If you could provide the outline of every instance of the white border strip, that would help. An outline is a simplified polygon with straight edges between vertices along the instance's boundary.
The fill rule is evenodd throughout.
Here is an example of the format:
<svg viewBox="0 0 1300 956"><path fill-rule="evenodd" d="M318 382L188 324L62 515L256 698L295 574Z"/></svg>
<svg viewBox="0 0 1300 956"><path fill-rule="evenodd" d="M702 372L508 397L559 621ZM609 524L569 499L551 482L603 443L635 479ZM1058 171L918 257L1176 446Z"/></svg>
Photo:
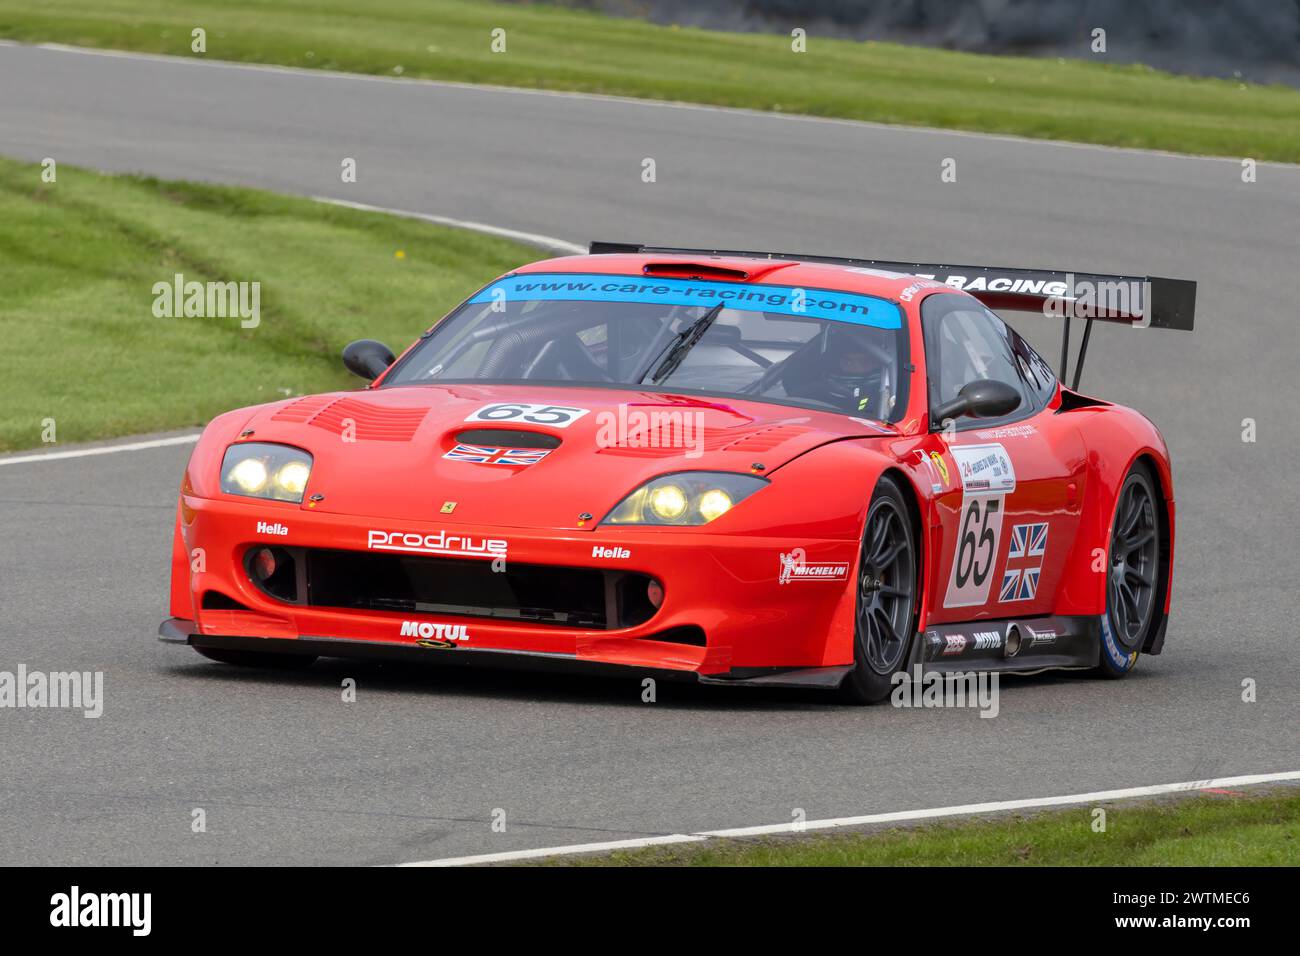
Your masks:
<svg viewBox="0 0 1300 956"><path fill-rule="evenodd" d="M194 443L198 441L200 435L196 434L111 445L97 446L64 451L25 455L5 458L0 458L0 466L87 457Z"/></svg>
<svg viewBox="0 0 1300 956"><path fill-rule="evenodd" d="M587 247L559 238L494 226L482 223L423 213L376 206L328 197L311 196L314 201L356 210L381 213L429 222L440 225L455 227L517 241L563 255L577 254L582 255L587 253Z"/></svg>
<svg viewBox="0 0 1300 956"><path fill-rule="evenodd" d="M601 843L582 844L439 859L399 864L412 867L458 866L508 862L666 845L703 842L709 839L761 836L879 824L994 813L1024 809L1073 805L1210 789L1300 780L1300 771L1257 774L1040 798L1032 798L809 821L796 828L794 823L786 823L648 837Z"/></svg>

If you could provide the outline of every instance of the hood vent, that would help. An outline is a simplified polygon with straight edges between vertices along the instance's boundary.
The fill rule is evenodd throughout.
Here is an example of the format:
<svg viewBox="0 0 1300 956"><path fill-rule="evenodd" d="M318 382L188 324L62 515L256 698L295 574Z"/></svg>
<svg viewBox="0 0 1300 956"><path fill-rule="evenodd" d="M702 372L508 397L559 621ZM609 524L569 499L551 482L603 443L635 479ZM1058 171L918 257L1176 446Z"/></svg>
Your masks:
<svg viewBox="0 0 1300 956"><path fill-rule="evenodd" d="M788 440L805 434L812 430L805 426L786 424L778 424L766 427L761 427L731 441L722 447L726 450L753 452L769 451Z"/></svg>
<svg viewBox="0 0 1300 956"><path fill-rule="evenodd" d="M526 430L499 428L476 428L458 432L455 437L458 442L486 446L502 446L517 449L553 449L559 447L561 441L559 436Z"/></svg>
<svg viewBox="0 0 1300 956"><path fill-rule="evenodd" d="M271 417L273 421L308 424L341 435L350 426L355 429L355 438L360 441L411 441L429 411L424 408L388 408L351 398L332 399L325 397L315 396L301 399L283 408Z"/></svg>
<svg viewBox="0 0 1300 956"><path fill-rule="evenodd" d="M629 434L622 444L598 448L598 453L647 458L680 455L684 447L706 452L720 451L757 452L768 451L789 440L805 435L813 430L806 426L782 423L723 427L686 428L687 422L677 419L657 422Z"/></svg>
<svg viewBox="0 0 1300 956"><path fill-rule="evenodd" d="M740 269L695 262L669 261L647 263L642 270L645 275L697 279L715 279L735 281L744 281L750 277L750 272Z"/></svg>

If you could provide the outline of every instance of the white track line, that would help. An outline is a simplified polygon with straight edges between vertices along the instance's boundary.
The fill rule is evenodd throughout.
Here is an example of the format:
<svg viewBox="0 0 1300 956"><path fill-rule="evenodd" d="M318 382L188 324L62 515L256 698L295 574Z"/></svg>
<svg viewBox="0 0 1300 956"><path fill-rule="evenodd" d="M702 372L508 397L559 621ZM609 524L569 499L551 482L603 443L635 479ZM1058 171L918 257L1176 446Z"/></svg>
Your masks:
<svg viewBox="0 0 1300 956"><path fill-rule="evenodd" d="M421 220L440 225L455 227L517 241L539 247L562 255L585 254L588 250L584 246L559 238L494 226L482 223L423 213L376 206L328 197L312 196L313 200L324 203L357 210L382 213L400 217Z"/></svg>
<svg viewBox="0 0 1300 956"><path fill-rule="evenodd" d="M406 863L400 866L457 866L508 862L665 845L703 842L709 839L762 836L886 823L892 823L1101 802L1207 789L1245 786L1300 780L1300 771L1257 774L1049 797L1002 801L808 821L796 830L794 823L786 823L639 838L601 843L582 844L439 859Z"/></svg>
<svg viewBox="0 0 1300 956"><path fill-rule="evenodd" d="M195 443L200 436L194 434L160 439L131 442L123 444L100 446L64 451L35 454L4 458L0 458L0 466L88 457L124 452Z"/></svg>
<svg viewBox="0 0 1300 956"><path fill-rule="evenodd" d="M1215 156L1067 141L970 130L885 123L836 117L828 117L670 100L657 100L640 97L441 80L356 73L272 64L222 60L214 58L82 47L51 42L31 43L0 39L0 47L32 47L53 52L157 62L164 64L185 64L301 76L324 77L348 81L443 87L482 92L607 102L688 111L717 112L807 123L849 125L886 130L897 130L945 136L969 137L1025 145L1038 144L1062 148L1144 154L1164 157L1240 164L1237 157ZM1296 168L1296 164L1273 161L1258 161L1259 166Z"/></svg>

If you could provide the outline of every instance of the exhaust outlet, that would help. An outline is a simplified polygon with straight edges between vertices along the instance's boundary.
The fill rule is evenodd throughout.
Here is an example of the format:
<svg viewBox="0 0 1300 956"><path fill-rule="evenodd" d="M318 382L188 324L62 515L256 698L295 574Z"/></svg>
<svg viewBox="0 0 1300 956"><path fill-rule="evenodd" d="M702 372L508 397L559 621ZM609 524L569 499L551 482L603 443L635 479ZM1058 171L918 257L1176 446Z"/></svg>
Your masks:
<svg viewBox="0 0 1300 956"><path fill-rule="evenodd" d="M1009 659L1015 657L1021 649L1022 645L1022 638L1019 625L1012 623L1008 625L1003 648L1004 650L1004 657Z"/></svg>

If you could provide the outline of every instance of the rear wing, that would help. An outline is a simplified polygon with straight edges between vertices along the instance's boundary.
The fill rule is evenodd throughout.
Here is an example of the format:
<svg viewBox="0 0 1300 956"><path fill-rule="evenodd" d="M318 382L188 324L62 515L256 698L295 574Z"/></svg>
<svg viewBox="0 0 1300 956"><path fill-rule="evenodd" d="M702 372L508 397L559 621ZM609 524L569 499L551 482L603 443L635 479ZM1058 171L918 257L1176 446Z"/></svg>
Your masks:
<svg viewBox="0 0 1300 956"><path fill-rule="evenodd" d="M1192 331L1194 324L1196 283L1192 280L1003 267L891 261L785 253L686 248L592 241L590 254L678 254L788 260L832 264L921 277L967 292L993 310L1032 311L1063 318L1061 380L1066 379L1071 318L1085 318L1086 324L1072 386L1077 387L1094 319L1148 328Z"/></svg>

